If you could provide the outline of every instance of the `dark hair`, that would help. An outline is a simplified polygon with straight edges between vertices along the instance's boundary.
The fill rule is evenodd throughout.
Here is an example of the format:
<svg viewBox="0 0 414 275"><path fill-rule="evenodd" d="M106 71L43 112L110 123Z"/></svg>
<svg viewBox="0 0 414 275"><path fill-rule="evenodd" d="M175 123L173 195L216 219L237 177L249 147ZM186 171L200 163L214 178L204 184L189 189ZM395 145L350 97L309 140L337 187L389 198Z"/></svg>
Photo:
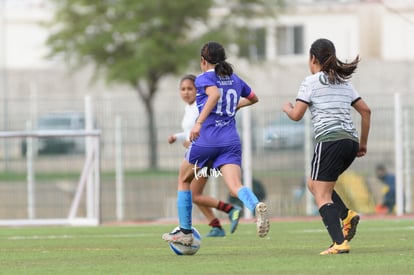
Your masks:
<svg viewBox="0 0 414 275"><path fill-rule="evenodd" d="M226 56L224 48L222 45L216 42L207 42L201 49L201 55L205 60L211 64L216 65L215 68L215 73L220 76L230 76L233 74L233 70L232 65L226 62Z"/></svg>
<svg viewBox="0 0 414 275"><path fill-rule="evenodd" d="M310 57L314 56L318 60L321 65L321 71L327 73L328 79L331 84L342 83L351 78L351 76L355 71L360 60L358 55L351 63L346 63L339 60L336 56L336 52L334 44L330 40L326 39L319 39L314 41L310 49Z"/></svg>
<svg viewBox="0 0 414 275"><path fill-rule="evenodd" d="M186 74L188 75L184 75L181 79L180 83L181 83L185 80L191 80L194 84L196 77L196 76L192 74Z"/></svg>

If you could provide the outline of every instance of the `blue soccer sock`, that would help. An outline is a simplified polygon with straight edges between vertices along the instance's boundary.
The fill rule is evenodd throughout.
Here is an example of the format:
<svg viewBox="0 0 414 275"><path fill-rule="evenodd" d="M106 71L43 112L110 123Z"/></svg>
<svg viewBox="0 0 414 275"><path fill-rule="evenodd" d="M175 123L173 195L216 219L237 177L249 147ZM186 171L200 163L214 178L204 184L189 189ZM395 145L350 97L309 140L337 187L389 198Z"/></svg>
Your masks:
<svg viewBox="0 0 414 275"><path fill-rule="evenodd" d="M187 230L191 230L192 228L192 194L190 190L187 190L183 191L178 191L177 194L177 207L178 211L179 223L180 228Z"/></svg>
<svg viewBox="0 0 414 275"><path fill-rule="evenodd" d="M248 209L254 212L255 208L259 201L255 194L253 193L251 189L244 186L245 187L240 188L237 195L238 195L238 197Z"/></svg>

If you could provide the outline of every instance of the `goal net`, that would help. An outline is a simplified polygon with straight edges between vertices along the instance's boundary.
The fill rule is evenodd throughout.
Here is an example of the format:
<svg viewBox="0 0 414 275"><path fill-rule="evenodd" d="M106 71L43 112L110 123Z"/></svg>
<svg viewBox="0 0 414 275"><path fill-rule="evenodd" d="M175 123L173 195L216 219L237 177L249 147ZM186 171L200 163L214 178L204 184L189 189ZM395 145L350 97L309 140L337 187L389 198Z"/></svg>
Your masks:
<svg viewBox="0 0 414 275"><path fill-rule="evenodd" d="M3 156L2 178L0 182L0 226L41 225L98 225L100 221L100 143L101 131L93 130L61 130L11 131L0 132L0 141L7 150L20 146L21 152L19 157L14 154L8 159ZM63 141L76 141L65 143L65 146L71 146L69 151L66 147L56 145ZM74 145L78 141L83 147L76 152ZM14 166L15 159L20 159L19 169ZM46 151L47 147L52 151ZM6 162L12 162L12 166Z"/></svg>

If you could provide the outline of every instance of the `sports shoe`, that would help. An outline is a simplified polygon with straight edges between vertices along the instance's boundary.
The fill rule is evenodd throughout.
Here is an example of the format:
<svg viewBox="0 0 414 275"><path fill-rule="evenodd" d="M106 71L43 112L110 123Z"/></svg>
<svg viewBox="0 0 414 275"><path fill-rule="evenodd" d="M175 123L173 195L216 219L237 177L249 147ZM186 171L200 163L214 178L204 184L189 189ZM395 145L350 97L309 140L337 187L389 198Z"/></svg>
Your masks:
<svg viewBox="0 0 414 275"><path fill-rule="evenodd" d="M341 244L337 244L335 243L332 245L327 249L321 252L320 255L340 254L349 253L350 251L350 247L347 240L343 240L345 241Z"/></svg>
<svg viewBox="0 0 414 275"><path fill-rule="evenodd" d="M237 206L233 206L233 208L228 214L228 215L230 222L230 232L233 233L234 233L237 228L239 221L239 220L241 217L241 208Z"/></svg>
<svg viewBox="0 0 414 275"><path fill-rule="evenodd" d="M356 229L360 219L360 216L355 212L351 210L348 210L348 214L346 218L342 221L343 227L342 229L345 240L350 241L352 240L356 233Z"/></svg>
<svg viewBox="0 0 414 275"><path fill-rule="evenodd" d="M223 228L215 227L213 227L207 235L204 236L207 237L225 237L225 232Z"/></svg>
<svg viewBox="0 0 414 275"><path fill-rule="evenodd" d="M264 202L260 202L256 205L255 210L255 214L257 219L256 223L257 231L258 236L263 238L264 237L268 234L270 226L270 223L268 217L267 209L267 205Z"/></svg>
<svg viewBox="0 0 414 275"><path fill-rule="evenodd" d="M181 230L177 230L175 231L170 233L166 233L162 235L162 239L167 242L178 243L185 245L191 245L193 241L193 234L184 234Z"/></svg>

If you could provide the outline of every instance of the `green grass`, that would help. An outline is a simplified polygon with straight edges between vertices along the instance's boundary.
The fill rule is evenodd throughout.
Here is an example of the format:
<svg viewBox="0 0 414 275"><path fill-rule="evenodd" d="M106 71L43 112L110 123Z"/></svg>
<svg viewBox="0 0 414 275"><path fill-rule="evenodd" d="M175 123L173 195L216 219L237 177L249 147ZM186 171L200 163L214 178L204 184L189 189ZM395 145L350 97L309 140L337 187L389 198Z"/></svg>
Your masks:
<svg viewBox="0 0 414 275"><path fill-rule="evenodd" d="M320 256L319 252L328 247L330 242L326 231L319 220L312 221L272 222L268 237L261 239L256 236L254 222L242 222L235 234L222 238L203 239L201 247L195 256L176 256L161 239L162 233L170 231L175 225L149 225L82 227L44 227L0 228L0 274L316 274L407 274L414 270L414 220L361 220L357 235L351 243L351 254ZM204 235L209 230L206 225L196 224L197 229ZM224 224L226 231L230 225Z"/></svg>

